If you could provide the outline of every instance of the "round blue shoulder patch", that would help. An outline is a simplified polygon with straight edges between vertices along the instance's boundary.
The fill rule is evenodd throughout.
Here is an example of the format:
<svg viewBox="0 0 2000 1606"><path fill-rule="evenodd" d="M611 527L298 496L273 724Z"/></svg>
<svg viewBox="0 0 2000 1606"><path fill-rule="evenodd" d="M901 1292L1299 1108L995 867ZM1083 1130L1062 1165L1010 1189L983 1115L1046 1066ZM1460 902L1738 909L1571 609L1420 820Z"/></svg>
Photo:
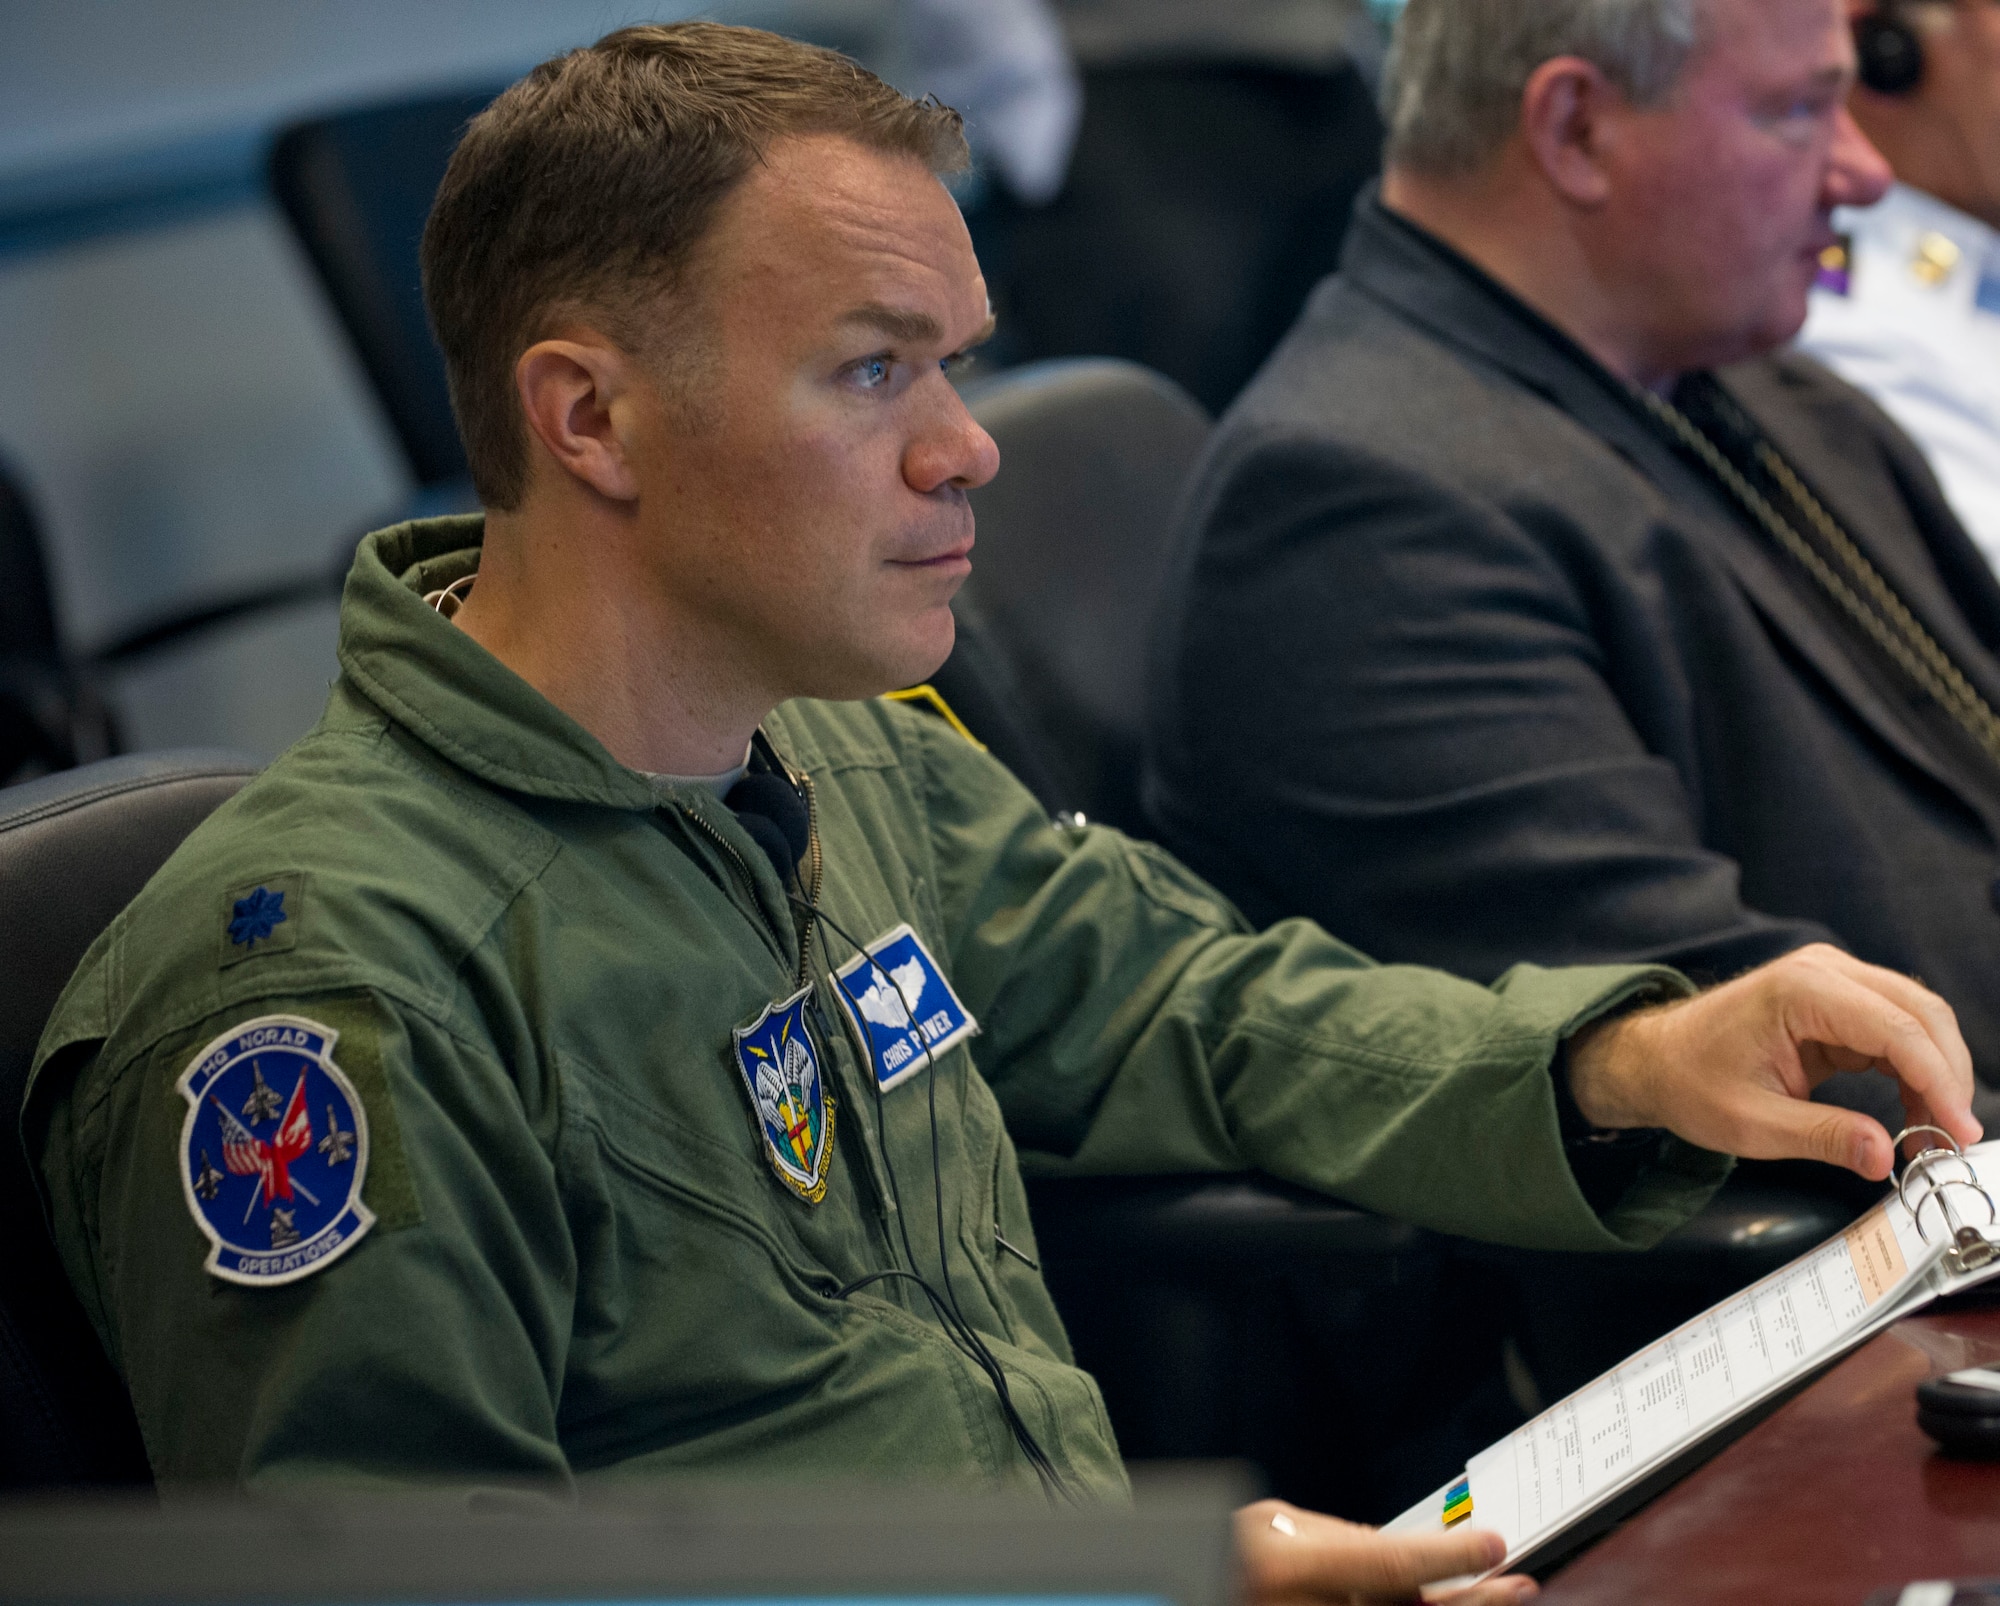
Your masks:
<svg viewBox="0 0 2000 1606"><path fill-rule="evenodd" d="M184 1192L195 1221L212 1245L204 1268L218 1278L254 1287L290 1283L322 1269L357 1243L376 1219L360 1198L369 1153L366 1113L357 1093L331 1057L336 1031L302 1017L275 1015L249 1020L206 1045L176 1084L189 1105L181 1139L180 1162Z"/></svg>

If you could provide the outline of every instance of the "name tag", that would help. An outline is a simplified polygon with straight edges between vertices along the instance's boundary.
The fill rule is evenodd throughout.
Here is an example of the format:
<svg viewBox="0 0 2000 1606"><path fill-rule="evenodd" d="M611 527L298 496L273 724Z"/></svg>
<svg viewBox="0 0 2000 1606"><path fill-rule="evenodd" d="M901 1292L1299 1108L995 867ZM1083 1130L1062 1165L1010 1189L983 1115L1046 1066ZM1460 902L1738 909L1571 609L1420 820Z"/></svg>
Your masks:
<svg viewBox="0 0 2000 1606"><path fill-rule="evenodd" d="M904 922L871 943L865 951L834 972L841 1002L867 1047L879 1089L886 1091L900 1084L979 1030L913 929Z"/></svg>

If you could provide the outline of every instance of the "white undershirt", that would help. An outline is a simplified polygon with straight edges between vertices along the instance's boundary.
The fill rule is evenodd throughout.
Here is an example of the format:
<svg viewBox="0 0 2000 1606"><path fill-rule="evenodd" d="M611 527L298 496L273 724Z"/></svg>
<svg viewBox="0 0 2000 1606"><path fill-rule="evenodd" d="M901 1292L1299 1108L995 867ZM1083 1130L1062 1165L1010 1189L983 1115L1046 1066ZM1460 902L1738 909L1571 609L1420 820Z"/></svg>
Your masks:
<svg viewBox="0 0 2000 1606"><path fill-rule="evenodd" d="M656 794L664 798L671 789L706 788L721 800L747 772L750 756L750 749L747 744L743 761L735 766L718 774L685 776L643 771L635 771L652 786Z"/></svg>

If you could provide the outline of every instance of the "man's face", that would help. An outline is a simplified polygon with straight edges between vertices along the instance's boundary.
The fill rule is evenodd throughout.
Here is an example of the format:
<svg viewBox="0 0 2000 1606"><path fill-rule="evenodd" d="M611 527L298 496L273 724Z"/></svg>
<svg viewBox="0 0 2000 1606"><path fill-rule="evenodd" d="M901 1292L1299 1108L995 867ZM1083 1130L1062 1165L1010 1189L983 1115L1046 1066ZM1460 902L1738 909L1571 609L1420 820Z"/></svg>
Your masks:
<svg viewBox="0 0 2000 1606"><path fill-rule="evenodd" d="M948 603L969 572L974 524L966 493L997 472L998 449L966 412L945 373L990 327L986 289L956 204L920 162L876 154L840 137L818 136L781 140L724 204L692 267L688 316L700 329L700 357L663 383L664 395L644 410L634 456L652 582L729 660L705 666L782 697L860 698L924 679L949 655L955 631Z"/></svg>
<svg viewBox="0 0 2000 1606"><path fill-rule="evenodd" d="M1845 112L1844 98L1853 76L1853 48L1842 0L1707 0L1702 41L1665 103L1620 117L1606 146L1610 195L1595 236L1601 278L1625 295L1629 319L1644 330L1645 366L1663 374L1748 358L1786 342L1803 323L1820 253L1835 241L1829 217L1835 206L1873 204L1888 183L1887 169Z"/></svg>

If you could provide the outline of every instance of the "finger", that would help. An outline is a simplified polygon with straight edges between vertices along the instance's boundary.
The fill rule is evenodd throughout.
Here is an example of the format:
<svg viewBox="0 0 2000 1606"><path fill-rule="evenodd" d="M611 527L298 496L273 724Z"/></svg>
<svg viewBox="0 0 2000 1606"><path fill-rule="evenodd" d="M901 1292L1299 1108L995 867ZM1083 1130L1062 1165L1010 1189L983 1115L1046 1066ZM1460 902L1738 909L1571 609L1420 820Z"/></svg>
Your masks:
<svg viewBox="0 0 2000 1606"><path fill-rule="evenodd" d="M1807 1043L1825 1043L1864 1054L1920 1096L1944 1128L1956 1135L1978 1131L1969 1110L1969 1088L1960 1090L1945 1055L1918 1018L1872 987L1830 971L1808 977L1806 984L1789 991L1784 1000L1784 1017L1795 1050Z"/></svg>
<svg viewBox="0 0 2000 1606"><path fill-rule="evenodd" d="M1937 1090L1938 1100L1925 1099L1925 1106L1936 1115L1942 1103L1949 1111L1963 1107L1969 1124L1963 1129L1947 1126L1961 1142L1978 1142L1984 1130L1969 1108L1975 1081L1972 1059L1951 1004L1915 979L1884 967L1871 965L1837 949L1828 949L1826 957L1833 965L1864 986L1879 993L1919 1021L1943 1057L1950 1072L1946 1087Z"/></svg>
<svg viewBox="0 0 2000 1606"><path fill-rule="evenodd" d="M1536 1598L1540 1592L1535 1581L1523 1575L1508 1575L1476 1584L1464 1589L1437 1593L1427 1591L1390 1597L1357 1595L1344 1592L1335 1598L1345 1606L1385 1606L1392 1600L1398 1603L1422 1602L1424 1606L1518 1606ZM1276 1600L1259 1598L1255 1606L1329 1606L1329 1597L1308 1595Z"/></svg>
<svg viewBox="0 0 2000 1606"><path fill-rule="evenodd" d="M1882 1181L1890 1175L1894 1157L1890 1133L1872 1118L1837 1106L1819 1104L1760 1089L1746 1096L1731 1147L1743 1158L1760 1160L1813 1159L1852 1170L1871 1181Z"/></svg>
<svg viewBox="0 0 2000 1606"><path fill-rule="evenodd" d="M1427 1598L1437 1606L1516 1606L1534 1599L1539 1593L1539 1587L1533 1580L1523 1575L1508 1575L1481 1583L1464 1590Z"/></svg>
<svg viewBox="0 0 2000 1606"><path fill-rule="evenodd" d="M1301 1552L1289 1592L1333 1593L1343 1589L1366 1596L1407 1597L1424 1584L1483 1572L1504 1560L1506 1545L1498 1534L1481 1530L1436 1534L1384 1534L1372 1531L1315 1542L1310 1530L1301 1527Z"/></svg>

